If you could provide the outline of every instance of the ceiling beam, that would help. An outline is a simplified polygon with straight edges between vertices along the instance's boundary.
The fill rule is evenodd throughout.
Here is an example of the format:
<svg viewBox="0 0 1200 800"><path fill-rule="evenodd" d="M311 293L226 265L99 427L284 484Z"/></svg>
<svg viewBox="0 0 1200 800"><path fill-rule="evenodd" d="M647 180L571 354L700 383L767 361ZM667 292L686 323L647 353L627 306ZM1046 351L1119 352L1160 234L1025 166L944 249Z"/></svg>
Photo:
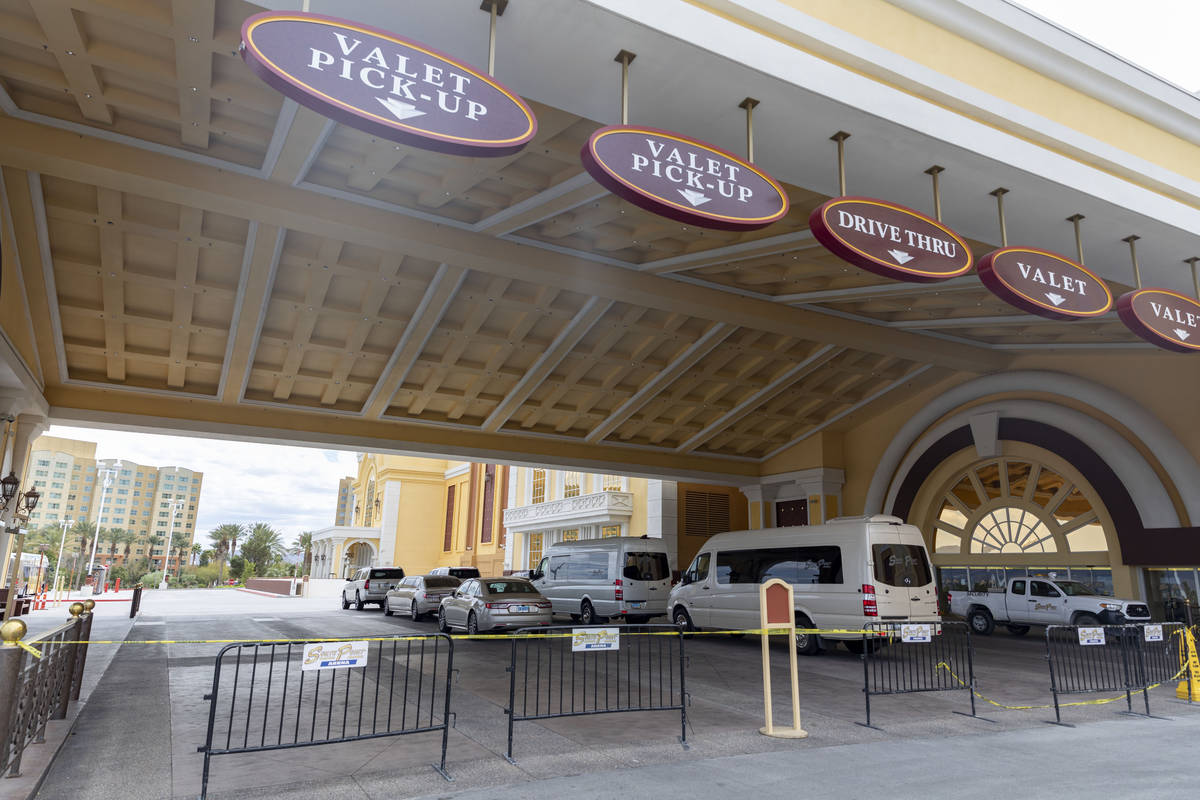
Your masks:
<svg viewBox="0 0 1200 800"><path fill-rule="evenodd" d="M362 413L369 418L377 420L390 405L394 396L423 350L431 334L444 315L466 279L469 270L443 263L439 267L404 332L398 342L392 356L364 405Z"/></svg>
<svg viewBox="0 0 1200 800"><path fill-rule="evenodd" d="M172 0L173 30L177 87L178 91L180 136L183 144L206 149L209 145L211 113L211 97L215 0Z"/></svg>
<svg viewBox="0 0 1200 800"><path fill-rule="evenodd" d="M971 275L951 279L933 284L916 284L897 281L850 288L821 290L783 295L773 298L779 302L800 304L813 303L860 302L891 297L938 292L943 293L984 289L977 276Z"/></svg>
<svg viewBox="0 0 1200 800"><path fill-rule="evenodd" d="M396 251L441 263L468 264L475 271L561 288L605 298L784 335L927 362L975 373L1004 368L1013 356L958 342L933 341L921 334L882 329L874 325L642 273L371 208L241 174L222 172L167 155L149 152L114 142L93 140L80 149L77 135L6 117L0 120L0 162L12 165L234 215L267 224L282 225L387 251Z"/></svg>
<svg viewBox="0 0 1200 800"><path fill-rule="evenodd" d="M249 376L253 358L286 233L284 229L269 225L252 225L246 242L242 269L225 356L225 363L219 386L219 393L222 403L234 404L240 401Z"/></svg>
<svg viewBox="0 0 1200 800"><path fill-rule="evenodd" d="M613 302L591 297L574 317L559 333L551 344L534 363L513 389L485 420L481 430L493 434L502 429L504 425L612 306Z"/></svg>
<svg viewBox="0 0 1200 800"><path fill-rule="evenodd" d="M30 5L45 36L46 47L56 60L66 79L82 114L87 119L109 125L113 123L112 113L103 96L101 85L89 60L85 40L76 20L74 10L68 0L40 0Z"/></svg>
<svg viewBox="0 0 1200 800"><path fill-rule="evenodd" d="M167 384L174 388L184 388L186 381L186 364L188 357L190 336L189 329L192 322L196 291L195 285L199 260L199 246L197 242L202 229L203 212L194 208L185 207L181 209L180 232L184 239L177 246L177 259L169 353L171 361L168 367Z"/></svg>
<svg viewBox="0 0 1200 800"><path fill-rule="evenodd" d="M100 230L100 247L104 337L107 361L107 378L116 381L124 381L126 376L124 350L125 346L124 297L124 236L116 227L104 225ZM101 189L98 193L98 213L99 219L116 223L122 216L121 193L110 189Z"/></svg>
<svg viewBox="0 0 1200 800"><path fill-rule="evenodd" d="M740 402L732 409L675 448L676 452L689 453L792 384L815 371L829 361L841 354L846 349L830 345L825 345Z"/></svg>
<svg viewBox="0 0 1200 800"><path fill-rule="evenodd" d="M716 323L643 386L609 415L606 419L591 430L584 439L589 442L601 441L675 381L721 344L736 331L735 327L722 323Z"/></svg>
<svg viewBox="0 0 1200 800"><path fill-rule="evenodd" d="M317 259L307 269L307 285L303 304L297 311L295 326L273 395L276 400L287 400L291 395L304 355L304 349L308 344L314 330L333 276L333 271L330 267L338 262L344 243L336 240L325 240L318 251Z"/></svg>

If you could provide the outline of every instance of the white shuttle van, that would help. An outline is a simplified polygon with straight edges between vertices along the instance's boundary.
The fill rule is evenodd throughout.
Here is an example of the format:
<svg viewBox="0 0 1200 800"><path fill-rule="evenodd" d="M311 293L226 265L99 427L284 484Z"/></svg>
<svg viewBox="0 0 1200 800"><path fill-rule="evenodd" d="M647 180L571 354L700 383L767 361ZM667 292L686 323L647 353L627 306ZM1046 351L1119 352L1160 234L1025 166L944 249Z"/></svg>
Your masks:
<svg viewBox="0 0 1200 800"><path fill-rule="evenodd" d="M654 616L666 616L671 574L666 546L661 539L646 537L610 537L552 544L528 579L551 601L554 614L569 615L585 624L617 618L633 623L644 623Z"/></svg>
<svg viewBox="0 0 1200 800"><path fill-rule="evenodd" d="M759 583L777 577L793 585L797 627L855 630L874 622L938 619L937 595L931 564L919 529L891 516L838 517L824 524L717 534L706 541L668 598L672 620L686 629L740 630L759 627ZM803 654L816 654L823 639L839 639L853 652L862 652L863 640L851 634L797 635L796 647Z"/></svg>

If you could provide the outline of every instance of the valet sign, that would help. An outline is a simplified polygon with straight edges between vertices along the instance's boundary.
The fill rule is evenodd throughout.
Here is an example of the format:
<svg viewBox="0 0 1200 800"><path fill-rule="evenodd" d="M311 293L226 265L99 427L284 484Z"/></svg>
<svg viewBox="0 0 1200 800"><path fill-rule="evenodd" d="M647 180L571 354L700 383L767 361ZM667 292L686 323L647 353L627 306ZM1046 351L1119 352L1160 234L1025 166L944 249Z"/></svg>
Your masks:
<svg viewBox="0 0 1200 800"><path fill-rule="evenodd" d="M439 152L468 156L502 156L518 152L536 133L537 123L529 107L517 95L475 68L416 42L360 24L315 14L267 12L249 17L242 27L242 58L261 79L291 99L337 121L385 139Z"/></svg>
<svg viewBox="0 0 1200 800"><path fill-rule="evenodd" d="M1200 303L1190 297L1164 289L1141 289L1122 295L1117 302L1118 315L1128 328L1143 339L1162 348L1176 352L1192 352L1200 350Z"/></svg>
<svg viewBox="0 0 1200 800"><path fill-rule="evenodd" d="M838 197L813 210L809 221L814 237L830 251L849 263L884 277L911 282L934 282L964 275L973 267L973 256L965 241L950 229L939 222L911 209L884 201L861 197Z"/></svg>
<svg viewBox="0 0 1200 800"><path fill-rule="evenodd" d="M652 212L678 221L715 229L750 230L764 227L786 216L789 206L788 196L776 181L753 165L717 147L673 133L651 128L623 125L601 128L591 136L580 153L584 167L598 183L632 203Z"/></svg>
<svg viewBox="0 0 1200 800"><path fill-rule="evenodd" d="M1107 313L1113 306L1112 294L1104 282L1080 264L1050 252L1028 248L1011 247L993 251L980 260L977 270L981 281L996 295L1017 308L1048 318L1068 320L1095 317Z"/></svg>

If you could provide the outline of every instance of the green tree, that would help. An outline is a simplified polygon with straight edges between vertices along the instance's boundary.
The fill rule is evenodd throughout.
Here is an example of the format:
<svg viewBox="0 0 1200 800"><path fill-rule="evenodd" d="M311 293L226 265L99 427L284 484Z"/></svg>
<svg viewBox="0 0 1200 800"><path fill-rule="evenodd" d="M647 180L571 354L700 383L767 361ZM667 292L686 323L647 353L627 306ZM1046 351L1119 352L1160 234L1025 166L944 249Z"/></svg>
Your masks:
<svg viewBox="0 0 1200 800"><path fill-rule="evenodd" d="M119 547L123 542L127 532L122 528L112 528L102 531L103 541L108 542L108 553L110 564L114 559Z"/></svg>
<svg viewBox="0 0 1200 800"><path fill-rule="evenodd" d="M122 565L127 571L132 567L131 560L132 549L138 540L138 536L135 532L126 530L121 530L119 539L119 543L123 548L123 556ZM128 574L127 580L132 580L133 576Z"/></svg>
<svg viewBox="0 0 1200 800"><path fill-rule="evenodd" d="M167 551L165 543L165 537L157 535L153 535L148 538L150 561L153 565L153 550L158 547L163 546L163 569L161 570L165 575L167 560Z"/></svg>
<svg viewBox="0 0 1200 800"><path fill-rule="evenodd" d="M310 530L300 533L295 544L296 548L303 553L303 568L301 574L305 575L310 574L311 561L312 555L313 534Z"/></svg>
<svg viewBox="0 0 1200 800"><path fill-rule="evenodd" d="M227 523L218 526L209 533L209 539L217 556L219 562L218 573L218 583L223 579L223 566L228 557L233 554L233 550L237 539L243 532L243 527L235 523Z"/></svg>
<svg viewBox="0 0 1200 800"><path fill-rule="evenodd" d="M198 566L200 557L204 549L202 545L194 542L191 546L190 551L191 557L188 559L190 564L193 560Z"/></svg>
<svg viewBox="0 0 1200 800"><path fill-rule="evenodd" d="M242 549L242 556L254 564L256 574L265 575L267 568L280 558L284 551L282 535L267 523L261 522L254 524L244 542Z"/></svg>
<svg viewBox="0 0 1200 800"><path fill-rule="evenodd" d="M190 549L191 543L191 538L189 534L184 531L178 531L171 534L171 549L175 552L177 559L177 576L182 575L183 564L185 555Z"/></svg>
<svg viewBox="0 0 1200 800"><path fill-rule="evenodd" d="M248 565L247 560L242 556L236 555L229 558L229 572L231 577L235 580L241 580Z"/></svg>

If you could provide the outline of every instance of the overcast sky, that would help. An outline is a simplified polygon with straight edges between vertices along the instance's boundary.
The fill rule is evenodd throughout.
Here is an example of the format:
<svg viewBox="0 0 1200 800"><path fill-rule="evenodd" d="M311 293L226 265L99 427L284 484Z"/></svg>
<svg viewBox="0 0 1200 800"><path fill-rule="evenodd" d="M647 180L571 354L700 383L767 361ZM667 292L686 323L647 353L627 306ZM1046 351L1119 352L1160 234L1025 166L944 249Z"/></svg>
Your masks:
<svg viewBox="0 0 1200 800"><path fill-rule="evenodd" d="M97 442L97 458L119 458L154 466L179 466L203 472L196 540L207 544L207 532L225 522L268 522L282 532L285 543L290 544L301 531L319 529L333 525L339 479L357 473L356 454L303 447L287 447L176 436L133 433L54 425L48 435Z"/></svg>
<svg viewBox="0 0 1200 800"><path fill-rule="evenodd" d="M356 473L355 454L299 447L284 447L170 436L70 428L54 426L51 435L97 442L99 458L125 458L144 464L181 466L204 472L197 530L197 540L206 541L206 533L220 523L266 521L280 529L289 544L302 530L313 530L332 525L339 478ZM1193 93L1200 88L1200 58L1195 49L1195 37L1200 28L1200 0L1021 0L1019 4Z"/></svg>

